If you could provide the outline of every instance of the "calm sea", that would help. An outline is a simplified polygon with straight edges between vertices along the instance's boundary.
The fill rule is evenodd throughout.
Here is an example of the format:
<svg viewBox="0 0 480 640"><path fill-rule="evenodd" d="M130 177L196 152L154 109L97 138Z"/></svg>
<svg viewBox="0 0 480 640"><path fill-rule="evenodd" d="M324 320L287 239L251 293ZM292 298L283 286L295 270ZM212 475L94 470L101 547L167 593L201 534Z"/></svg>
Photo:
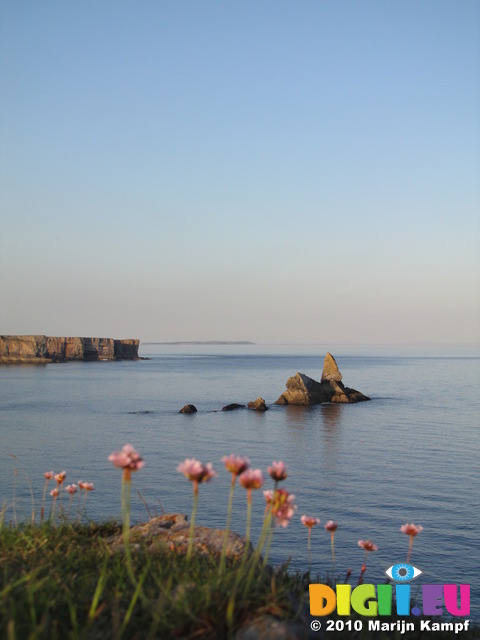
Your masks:
<svg viewBox="0 0 480 640"><path fill-rule="evenodd" d="M67 482L92 481L96 490L87 499L87 517L99 520L120 515L120 472L107 461L108 455L129 441L145 458L145 467L133 477L132 520L145 520L149 512L190 512L192 502L191 485L175 468L186 456L212 462L219 475L210 484L201 486L197 523L222 528L225 522L230 478L219 459L232 452L249 457L253 466L264 470L274 460L284 460L290 468L285 487L295 494L299 510L288 528L276 530L270 559L278 563L291 559L291 568L303 571L308 569L306 531L298 519L304 513L319 517L323 523L312 531L312 572L323 574L330 569L330 538L322 525L330 518L340 523L335 539L338 574L342 575L350 567L357 576L364 557L357 540L370 538L380 549L369 555L366 581L383 582L386 567L405 560L409 539L398 530L405 521L423 525L424 530L415 540L411 562L425 572L416 583L471 583L472 618L480 619L480 582L478 578L480 555L480 490L479 469L480 437L480 351L465 348L419 349L337 346L271 346L143 345L140 353L152 359L133 362L70 363L41 366L0 366L0 502L6 509L6 521L26 519L32 511L31 486L37 512L42 500L44 470L67 470ZM246 403L262 395L270 406L283 391L288 377L299 371L320 380L326 350L335 356L345 383L371 397L373 401L354 405L323 405L305 408L273 406L263 415L252 411L221 412L221 407L231 402ZM236 492L233 528L243 534L245 525L245 491L239 487ZM258 536L264 507L263 492L254 492L252 533ZM177 411L189 401L198 407L198 414L184 416Z"/></svg>

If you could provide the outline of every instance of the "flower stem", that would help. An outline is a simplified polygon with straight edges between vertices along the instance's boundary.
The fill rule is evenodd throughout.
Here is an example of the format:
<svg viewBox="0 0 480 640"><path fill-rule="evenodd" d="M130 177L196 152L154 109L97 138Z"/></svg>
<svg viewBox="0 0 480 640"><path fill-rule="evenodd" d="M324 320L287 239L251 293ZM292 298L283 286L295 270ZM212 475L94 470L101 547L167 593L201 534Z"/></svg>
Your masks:
<svg viewBox="0 0 480 640"><path fill-rule="evenodd" d="M308 527L308 545L307 543L308 549L308 572L310 575L311 571L311 527Z"/></svg>
<svg viewBox="0 0 480 640"><path fill-rule="evenodd" d="M410 535L409 546L406 563L409 564L413 545L413 542L414 536Z"/></svg>
<svg viewBox="0 0 480 640"><path fill-rule="evenodd" d="M273 538L274 527L274 523L272 520L272 516L270 513L270 524L268 528L267 535L268 536L266 540L265 552L263 562L263 563L264 568L267 564L268 559L271 546Z"/></svg>
<svg viewBox="0 0 480 640"><path fill-rule="evenodd" d="M50 515L50 520L52 521L54 517L55 507L57 498L58 497L54 496L52 505Z"/></svg>
<svg viewBox="0 0 480 640"><path fill-rule="evenodd" d="M264 519L261 532L251 561L250 569L244 591L245 594L247 594L254 576L254 573L257 566L266 539L272 530L272 509L269 507Z"/></svg>
<svg viewBox="0 0 480 640"><path fill-rule="evenodd" d="M233 500L236 481L236 475L232 473L232 480L231 484L229 497L227 517L227 521L225 530L221 556L220 560L219 575L221 576L225 570L227 545L231 522L233 504Z"/></svg>
<svg viewBox="0 0 480 640"><path fill-rule="evenodd" d="M244 547L244 551L242 559L242 566L245 562L247 557L250 544L251 513L252 493L251 488L247 488L247 510L246 527L246 531Z"/></svg>
<svg viewBox="0 0 480 640"><path fill-rule="evenodd" d="M127 569L133 584L137 582L133 571L130 544L130 520L131 486L131 474L129 469L124 469L122 480L122 529Z"/></svg>
<svg viewBox="0 0 480 640"><path fill-rule="evenodd" d="M194 481L193 485L194 493L193 504L191 516L191 520L189 534L189 538L187 551L186 558L188 562L191 557L193 549L194 530L198 501L198 482Z"/></svg>
<svg viewBox="0 0 480 640"><path fill-rule="evenodd" d="M44 510L45 502L47 487L49 481L47 479L44 484L43 494L42 499L41 511L40 516L40 522L43 522L44 516Z"/></svg>
<svg viewBox="0 0 480 640"><path fill-rule="evenodd" d="M332 570L334 573L335 565L335 561L334 542L334 531L332 531L331 534L331 544L332 562Z"/></svg>

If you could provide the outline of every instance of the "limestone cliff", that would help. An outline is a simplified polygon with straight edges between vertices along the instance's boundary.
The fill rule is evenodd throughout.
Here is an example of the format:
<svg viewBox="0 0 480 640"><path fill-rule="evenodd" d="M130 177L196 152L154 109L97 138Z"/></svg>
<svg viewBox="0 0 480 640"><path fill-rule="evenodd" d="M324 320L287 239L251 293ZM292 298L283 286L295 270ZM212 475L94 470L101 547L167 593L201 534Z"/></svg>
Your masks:
<svg viewBox="0 0 480 640"><path fill-rule="evenodd" d="M25 363L38 363L61 362L76 360L113 360L138 359L139 339L116 340L109 338L79 337L54 337L39 335L0 335L0 363L6 364Z"/></svg>

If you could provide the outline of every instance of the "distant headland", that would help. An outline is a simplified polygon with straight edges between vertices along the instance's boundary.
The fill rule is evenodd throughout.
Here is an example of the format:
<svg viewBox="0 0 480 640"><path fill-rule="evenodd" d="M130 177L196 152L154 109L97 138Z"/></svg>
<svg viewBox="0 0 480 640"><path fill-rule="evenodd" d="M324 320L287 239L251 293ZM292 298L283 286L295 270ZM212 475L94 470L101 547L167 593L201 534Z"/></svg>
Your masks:
<svg viewBox="0 0 480 640"><path fill-rule="evenodd" d="M158 342L147 342L143 344L150 345L254 345L254 342L246 341L223 341L213 340L211 341L180 341Z"/></svg>
<svg viewBox="0 0 480 640"><path fill-rule="evenodd" d="M110 338L82 337L53 337L41 335L0 335L0 364L16 364L20 363L31 364L40 364L56 362L64 362L76 360L89 361L135 360L139 359L138 352L140 341L136 339L123 339L119 340Z"/></svg>

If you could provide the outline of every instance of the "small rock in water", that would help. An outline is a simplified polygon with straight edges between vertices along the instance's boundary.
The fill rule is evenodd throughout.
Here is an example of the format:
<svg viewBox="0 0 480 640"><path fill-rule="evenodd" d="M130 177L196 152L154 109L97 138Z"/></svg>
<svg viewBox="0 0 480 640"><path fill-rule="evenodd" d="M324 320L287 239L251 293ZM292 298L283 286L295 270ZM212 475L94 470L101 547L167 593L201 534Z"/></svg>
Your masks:
<svg viewBox="0 0 480 640"><path fill-rule="evenodd" d="M192 404L187 404L178 412L180 413L187 414L191 414L197 412L197 408Z"/></svg>
<svg viewBox="0 0 480 640"><path fill-rule="evenodd" d="M222 411L230 411L238 409L243 408L246 406L241 404L236 403L232 403L227 405L222 408Z"/></svg>
<svg viewBox="0 0 480 640"><path fill-rule="evenodd" d="M248 408L251 409L258 411L263 412L268 410L268 408L265 401L262 397L258 397L255 401L252 401L248 403Z"/></svg>

